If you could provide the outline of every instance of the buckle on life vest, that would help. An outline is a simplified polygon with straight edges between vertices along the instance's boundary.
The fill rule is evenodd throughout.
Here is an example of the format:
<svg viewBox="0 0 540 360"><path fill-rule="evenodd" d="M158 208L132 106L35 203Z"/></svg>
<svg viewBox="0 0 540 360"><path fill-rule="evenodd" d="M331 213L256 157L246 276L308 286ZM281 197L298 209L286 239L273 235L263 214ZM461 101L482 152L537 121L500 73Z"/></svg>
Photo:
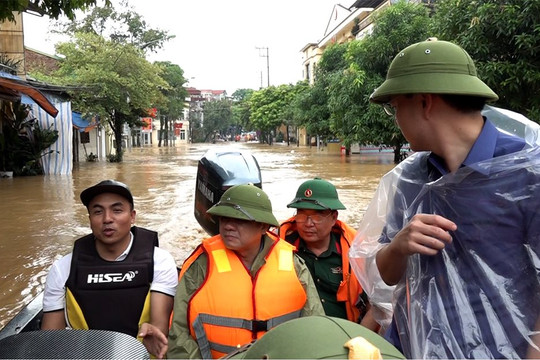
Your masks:
<svg viewBox="0 0 540 360"><path fill-rule="evenodd" d="M252 320L252 332L255 332L268 331L268 321L264 320Z"/></svg>

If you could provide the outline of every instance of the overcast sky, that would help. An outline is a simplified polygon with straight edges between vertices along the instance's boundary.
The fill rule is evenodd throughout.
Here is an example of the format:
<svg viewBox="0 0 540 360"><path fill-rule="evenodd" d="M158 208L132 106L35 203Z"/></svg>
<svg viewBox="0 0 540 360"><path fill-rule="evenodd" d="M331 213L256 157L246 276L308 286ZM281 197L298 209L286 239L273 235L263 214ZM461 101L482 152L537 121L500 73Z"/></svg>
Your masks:
<svg viewBox="0 0 540 360"><path fill-rule="evenodd" d="M202 89L225 90L230 96L236 89L243 88L257 89L262 85L267 86L267 61L265 49L257 51L257 47L268 48L269 62L270 86L296 82L302 78L302 59L300 51L307 43L319 41L323 36L334 7L338 3L346 7L351 6L354 0L265 0L130 0L129 2L151 27L157 27L177 37L167 43L164 48L157 53L149 56L149 60L169 61L179 65L184 71L185 78L190 79L189 85ZM24 14L25 45L47 53L54 53L54 40L48 32L49 19Z"/></svg>

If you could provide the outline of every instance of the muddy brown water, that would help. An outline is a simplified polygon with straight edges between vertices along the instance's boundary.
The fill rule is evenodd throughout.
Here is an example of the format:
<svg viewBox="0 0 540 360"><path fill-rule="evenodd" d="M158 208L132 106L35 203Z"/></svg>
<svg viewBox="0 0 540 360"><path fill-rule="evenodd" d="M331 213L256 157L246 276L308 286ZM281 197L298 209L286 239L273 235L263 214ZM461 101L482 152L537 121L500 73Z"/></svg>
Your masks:
<svg viewBox="0 0 540 360"><path fill-rule="evenodd" d="M84 162L75 167L72 175L57 175L0 179L0 329L25 305L43 289L47 272L54 260L69 252L75 239L90 232L86 209L80 202L79 195L82 190L104 179L115 179L128 184L134 196L137 213L136 225L158 230L161 247L171 252L179 266L203 238L207 236L194 217L194 204L195 182L198 162L210 147L223 147L250 151L256 158L261 169L263 188L270 196L276 218L281 221L293 215L294 211L285 207L294 197L297 187L304 181L317 176L328 180L336 185L340 199L348 209L341 211L338 218L357 228L382 175L393 168L392 154L354 154L348 157L315 148L278 145L271 146L253 143L223 143L219 144L191 144L165 148L149 147L128 149L122 163Z"/></svg>

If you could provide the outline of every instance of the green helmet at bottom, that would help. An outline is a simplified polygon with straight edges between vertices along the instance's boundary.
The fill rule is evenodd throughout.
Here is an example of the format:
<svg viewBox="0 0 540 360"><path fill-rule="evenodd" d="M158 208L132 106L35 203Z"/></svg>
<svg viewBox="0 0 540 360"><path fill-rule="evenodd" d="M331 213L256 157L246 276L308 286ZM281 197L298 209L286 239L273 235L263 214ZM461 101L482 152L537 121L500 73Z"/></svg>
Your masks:
<svg viewBox="0 0 540 360"><path fill-rule="evenodd" d="M270 330L261 338L252 344L224 357L232 359L337 359L360 358L371 358L361 351L352 354L350 349L344 345L351 340L360 337L366 339L369 347L378 349L383 359L406 359L403 355L391 344L381 336L359 324L340 318L325 316L307 316L285 322Z"/></svg>
<svg viewBox="0 0 540 360"><path fill-rule="evenodd" d="M226 190L221 197L219 202L210 208L207 213L217 216L219 216L259 222L279 227L279 223L272 212L272 205L267 195L263 190L256 186L251 184L243 184L241 185L236 185Z"/></svg>

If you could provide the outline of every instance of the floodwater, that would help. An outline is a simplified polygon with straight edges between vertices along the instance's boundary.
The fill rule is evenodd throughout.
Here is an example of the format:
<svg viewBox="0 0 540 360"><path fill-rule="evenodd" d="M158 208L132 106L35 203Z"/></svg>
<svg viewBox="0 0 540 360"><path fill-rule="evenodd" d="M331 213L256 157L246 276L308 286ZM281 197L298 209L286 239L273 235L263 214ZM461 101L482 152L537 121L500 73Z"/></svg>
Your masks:
<svg viewBox="0 0 540 360"><path fill-rule="evenodd" d="M53 261L70 251L74 240L90 232L86 209L78 198L82 190L104 179L115 179L128 184L134 196L137 215L135 224L158 231L161 246L171 253L179 266L201 240L207 236L194 217L194 195L198 160L213 146L252 152L261 168L262 186L271 199L275 215L280 222L293 215L295 210L285 207L294 197L296 189L303 181L316 177L327 179L336 185L341 200L348 209L340 211L339 218L353 226L357 227L382 175L392 169L392 154L356 154L346 157L338 153L330 153L312 148L275 144L271 146L253 143L221 143L217 144L191 144L165 148L149 147L128 149L124 157L124 162L119 164L104 162L81 162L74 170L72 175L57 175L0 179L0 329L4 326L18 311L43 289L47 272Z"/></svg>

